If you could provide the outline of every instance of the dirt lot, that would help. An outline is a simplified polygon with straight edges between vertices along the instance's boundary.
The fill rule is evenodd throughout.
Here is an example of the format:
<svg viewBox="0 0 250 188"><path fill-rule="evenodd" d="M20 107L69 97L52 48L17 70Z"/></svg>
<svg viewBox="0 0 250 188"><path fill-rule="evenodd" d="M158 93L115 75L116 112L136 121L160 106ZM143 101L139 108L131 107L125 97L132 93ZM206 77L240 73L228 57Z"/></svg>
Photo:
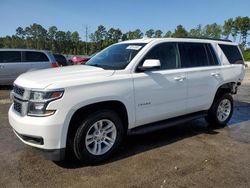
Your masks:
<svg viewBox="0 0 250 188"><path fill-rule="evenodd" d="M197 120L154 133L138 136L129 136L116 155L109 161L104 164L96 166L83 166L75 161L56 163L45 160L35 153L33 149L21 143L13 133L8 122L7 116L7 112L10 105L8 100L9 92L8 88L0 89L0 183L1 187L234 187L250 187L250 71L248 71L247 76L235 99L235 112L227 128L210 130L203 119Z"/></svg>

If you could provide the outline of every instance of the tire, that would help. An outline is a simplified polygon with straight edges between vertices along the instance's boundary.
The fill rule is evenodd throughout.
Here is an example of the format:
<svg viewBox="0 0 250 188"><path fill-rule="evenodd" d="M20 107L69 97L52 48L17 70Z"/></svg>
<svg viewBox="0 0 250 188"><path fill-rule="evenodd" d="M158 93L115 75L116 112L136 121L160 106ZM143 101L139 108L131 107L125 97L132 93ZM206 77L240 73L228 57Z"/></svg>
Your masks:
<svg viewBox="0 0 250 188"><path fill-rule="evenodd" d="M207 122L208 122L210 127L215 127L213 128L221 127L225 127L228 122L232 116L234 107L233 100L232 96L228 93L227 93L217 97L214 101L210 109L209 110L208 114L205 118Z"/></svg>
<svg viewBox="0 0 250 188"><path fill-rule="evenodd" d="M102 162L111 157L113 153L117 150L119 146L122 141L124 133L124 127L120 118L116 113L110 110L102 110L89 115L86 119L84 119L81 123L76 132L73 143L73 149L76 156L81 162L91 164L97 164Z"/></svg>

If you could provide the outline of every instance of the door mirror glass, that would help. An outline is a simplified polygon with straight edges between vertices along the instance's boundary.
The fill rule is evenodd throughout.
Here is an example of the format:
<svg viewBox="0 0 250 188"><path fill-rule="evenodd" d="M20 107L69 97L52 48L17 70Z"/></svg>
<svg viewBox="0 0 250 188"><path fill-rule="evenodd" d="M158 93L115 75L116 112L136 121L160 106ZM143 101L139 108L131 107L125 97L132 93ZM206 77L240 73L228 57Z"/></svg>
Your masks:
<svg viewBox="0 0 250 188"><path fill-rule="evenodd" d="M138 68L143 71L147 70L152 69L160 68L161 66L160 60L156 59L147 59L147 61L146 59L141 67Z"/></svg>

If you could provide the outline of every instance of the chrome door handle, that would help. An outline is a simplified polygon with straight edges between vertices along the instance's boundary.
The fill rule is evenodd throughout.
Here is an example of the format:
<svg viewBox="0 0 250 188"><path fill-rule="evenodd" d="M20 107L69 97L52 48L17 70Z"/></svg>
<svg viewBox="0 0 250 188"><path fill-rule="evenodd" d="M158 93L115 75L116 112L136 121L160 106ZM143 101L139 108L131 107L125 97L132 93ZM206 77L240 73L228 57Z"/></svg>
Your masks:
<svg viewBox="0 0 250 188"><path fill-rule="evenodd" d="M3 69L5 67L2 65L0 65L0 68Z"/></svg>
<svg viewBox="0 0 250 188"><path fill-rule="evenodd" d="M184 76L176 76L178 77L174 77L174 80L178 81L182 81L186 79L185 78Z"/></svg>
<svg viewBox="0 0 250 188"><path fill-rule="evenodd" d="M212 73L211 72L211 76L218 77L220 76L220 73L216 72Z"/></svg>

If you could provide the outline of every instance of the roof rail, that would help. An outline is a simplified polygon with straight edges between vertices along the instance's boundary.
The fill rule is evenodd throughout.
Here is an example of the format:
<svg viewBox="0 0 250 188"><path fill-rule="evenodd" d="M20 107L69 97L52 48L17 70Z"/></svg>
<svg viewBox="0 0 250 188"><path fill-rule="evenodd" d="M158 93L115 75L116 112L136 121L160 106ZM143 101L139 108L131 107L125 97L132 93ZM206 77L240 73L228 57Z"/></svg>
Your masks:
<svg viewBox="0 0 250 188"><path fill-rule="evenodd" d="M175 37L177 38L181 38L194 39L199 39L212 40L219 41L232 42L231 40L227 39L216 39L212 38L200 37Z"/></svg>

